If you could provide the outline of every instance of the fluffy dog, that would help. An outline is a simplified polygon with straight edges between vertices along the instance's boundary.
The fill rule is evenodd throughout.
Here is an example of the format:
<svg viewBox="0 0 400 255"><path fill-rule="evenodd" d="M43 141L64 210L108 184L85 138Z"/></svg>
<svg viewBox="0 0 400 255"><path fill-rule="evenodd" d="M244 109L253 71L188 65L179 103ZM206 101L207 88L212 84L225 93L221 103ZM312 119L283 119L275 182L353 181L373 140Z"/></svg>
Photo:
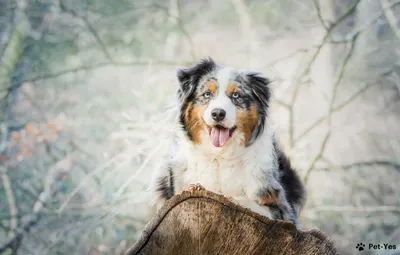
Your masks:
<svg viewBox="0 0 400 255"><path fill-rule="evenodd" d="M232 68L217 65L211 58L203 60L189 68L178 70L177 75L180 85L177 93L179 104L179 116L176 121L179 126L177 143L178 147L176 154L164 161L154 174L151 187L157 196L157 201L162 202L185 189L192 184L199 183L208 190L228 196L244 206L270 218L289 221L297 224L297 217L305 202L305 189L300 179L276 141L269 117L269 107L271 92L269 85L270 81L258 73Z"/></svg>

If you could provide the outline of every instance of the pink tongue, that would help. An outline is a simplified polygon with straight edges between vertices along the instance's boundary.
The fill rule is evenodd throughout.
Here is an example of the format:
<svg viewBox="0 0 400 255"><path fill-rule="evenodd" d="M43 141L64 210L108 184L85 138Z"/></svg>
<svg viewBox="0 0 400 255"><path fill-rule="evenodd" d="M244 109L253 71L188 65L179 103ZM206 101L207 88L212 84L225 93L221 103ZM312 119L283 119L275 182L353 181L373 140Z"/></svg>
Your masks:
<svg viewBox="0 0 400 255"><path fill-rule="evenodd" d="M230 137L229 133L229 129L213 127L211 131L211 140L214 146L216 147L220 147L224 146L229 139Z"/></svg>

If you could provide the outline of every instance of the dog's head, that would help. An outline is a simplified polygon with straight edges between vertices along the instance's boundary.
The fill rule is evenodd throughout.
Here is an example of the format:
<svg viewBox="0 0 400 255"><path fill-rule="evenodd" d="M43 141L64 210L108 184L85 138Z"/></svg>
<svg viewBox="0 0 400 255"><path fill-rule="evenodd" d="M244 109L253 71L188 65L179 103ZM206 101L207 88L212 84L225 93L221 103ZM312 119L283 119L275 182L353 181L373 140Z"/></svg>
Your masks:
<svg viewBox="0 0 400 255"><path fill-rule="evenodd" d="M241 146L246 147L254 143L262 133L264 129L271 92L268 84L271 82L257 73L240 70L216 65L212 59L205 59L189 68L179 70L177 74L180 85L178 92L178 96L180 101L180 123L188 137L194 144L203 144L207 143L216 147L224 147L229 145L231 138L235 137L239 139Z"/></svg>

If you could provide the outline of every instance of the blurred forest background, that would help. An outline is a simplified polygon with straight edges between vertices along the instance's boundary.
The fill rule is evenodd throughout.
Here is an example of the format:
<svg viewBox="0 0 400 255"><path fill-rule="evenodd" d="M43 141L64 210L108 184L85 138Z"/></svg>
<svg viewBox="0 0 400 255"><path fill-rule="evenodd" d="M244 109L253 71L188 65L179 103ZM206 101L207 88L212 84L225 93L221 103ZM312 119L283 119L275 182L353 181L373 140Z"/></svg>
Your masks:
<svg viewBox="0 0 400 255"><path fill-rule="evenodd" d="M309 196L300 220L303 228L318 228L330 236L343 254L356 254L356 243L395 243L400 250L400 127L400 0L228 0L224 1L198 0L136 0L0 0L0 254L121 254L134 243L143 227L156 211L147 204L150 198L146 190L154 164L160 156L168 155L173 114L166 114L167 107L172 102L177 85L175 75L177 68L189 65L203 57L211 56L220 64L257 70L273 79L274 98L271 110L280 141L306 183ZM395 254L390 250L367 250L363 254Z"/></svg>

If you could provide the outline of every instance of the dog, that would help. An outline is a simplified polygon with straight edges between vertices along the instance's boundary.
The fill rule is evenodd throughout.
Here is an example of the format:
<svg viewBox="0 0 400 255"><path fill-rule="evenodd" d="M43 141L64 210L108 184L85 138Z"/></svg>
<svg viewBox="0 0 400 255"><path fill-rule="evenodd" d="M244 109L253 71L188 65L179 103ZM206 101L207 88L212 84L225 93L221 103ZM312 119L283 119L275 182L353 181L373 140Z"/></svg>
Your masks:
<svg viewBox="0 0 400 255"><path fill-rule="evenodd" d="M150 188L155 194L157 204L161 205L175 194L179 193L189 187L202 188L228 196L241 205L269 218L293 222L297 226L298 216L305 203L306 193L304 185L287 157L282 151L276 140L269 116L269 108L271 97L270 80L259 73L217 65L211 57L200 61L191 67L178 70L177 77L180 85L177 93L178 105L176 153L167 159L163 160L154 172Z"/></svg>

